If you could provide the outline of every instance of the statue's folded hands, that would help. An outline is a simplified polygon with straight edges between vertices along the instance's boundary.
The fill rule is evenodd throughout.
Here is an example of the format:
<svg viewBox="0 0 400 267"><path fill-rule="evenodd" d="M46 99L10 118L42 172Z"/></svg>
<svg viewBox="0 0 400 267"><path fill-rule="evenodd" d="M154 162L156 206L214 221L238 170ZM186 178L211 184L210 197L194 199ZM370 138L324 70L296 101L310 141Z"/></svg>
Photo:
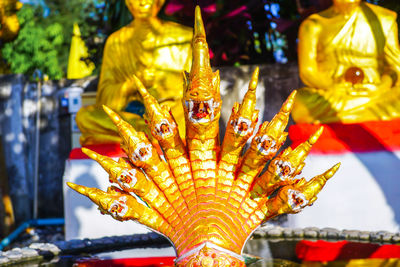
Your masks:
<svg viewBox="0 0 400 267"><path fill-rule="evenodd" d="M400 117L400 51L398 39L398 29L396 21L396 13L378 6L363 2L359 0L333 0L333 6L326 10L310 16L302 23L299 33L299 70L300 76L306 87L299 89L292 115L296 123L324 123L339 122L350 123L374 120L387 120Z"/></svg>

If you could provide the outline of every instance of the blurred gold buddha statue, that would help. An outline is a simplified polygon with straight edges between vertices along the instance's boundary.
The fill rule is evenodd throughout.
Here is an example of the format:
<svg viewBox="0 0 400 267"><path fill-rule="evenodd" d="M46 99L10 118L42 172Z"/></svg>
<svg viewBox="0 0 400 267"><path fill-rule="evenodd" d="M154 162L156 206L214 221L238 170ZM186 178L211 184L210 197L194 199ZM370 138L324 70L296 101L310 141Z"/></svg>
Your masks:
<svg viewBox="0 0 400 267"><path fill-rule="evenodd" d="M20 26L16 12L21 8L23 4L16 0L0 0L0 49L2 43L11 41L17 37L20 27ZM0 74L7 73L8 71L8 67L5 63L1 61L1 53L0 55Z"/></svg>
<svg viewBox="0 0 400 267"><path fill-rule="evenodd" d="M400 52L398 38L398 27L396 21L396 13L381 7L357 0L333 0L333 6L319 13L311 15L302 23L299 33L299 68L300 76L306 87L299 89L292 115L296 123L325 123L338 122L349 123L374 120L387 120L400 117Z"/></svg>
<svg viewBox="0 0 400 267"><path fill-rule="evenodd" d="M81 108L77 114L76 119L78 126L82 133L80 141L82 145L121 142L117 129L103 110L102 105L107 106L118 113L138 130L145 130L145 123L140 115L129 112L130 103L141 103L141 97L135 85L132 75L136 75L156 99L170 107L173 114L180 124L184 122L183 111L180 103L182 95L183 78L182 71L190 69L191 53L192 29L172 22L163 21L158 18L157 14L165 0L124 0L134 19L130 24L113 33L107 40L105 47L95 105Z"/></svg>

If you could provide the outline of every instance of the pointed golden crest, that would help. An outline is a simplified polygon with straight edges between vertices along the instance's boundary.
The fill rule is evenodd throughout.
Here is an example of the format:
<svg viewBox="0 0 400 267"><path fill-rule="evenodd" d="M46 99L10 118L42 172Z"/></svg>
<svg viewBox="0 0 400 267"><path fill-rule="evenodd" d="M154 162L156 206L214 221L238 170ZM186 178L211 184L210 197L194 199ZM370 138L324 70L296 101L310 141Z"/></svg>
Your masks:
<svg viewBox="0 0 400 267"><path fill-rule="evenodd" d="M107 157L99 154L94 151L91 150L83 147L82 152L84 153L92 159L98 162L103 168L110 176L110 181L111 179L114 183L115 182L120 172L122 172L123 168L121 168L119 163L115 162L114 160Z"/></svg>
<svg viewBox="0 0 400 267"><path fill-rule="evenodd" d="M312 147L317 141L321 135L325 127L321 126L313 135L311 135L309 139L298 146L287 156L287 161L291 162L293 166L300 166L304 161L308 155L311 150Z"/></svg>
<svg viewBox="0 0 400 267"><path fill-rule="evenodd" d="M299 189L305 196L309 201L310 205L311 204L317 199L316 195L320 192L325 185L328 180L336 173L340 166L340 163L338 163L332 167L321 175L316 176L306 183L300 187L299 188Z"/></svg>
<svg viewBox="0 0 400 267"><path fill-rule="evenodd" d="M279 140L280 137L281 138L284 131L287 125L289 119L290 113L293 107L294 102L297 91L293 91L289 96L282 106L280 110L268 124L268 135L272 137L275 140ZM283 141L279 141L284 142L284 139Z"/></svg>
<svg viewBox="0 0 400 267"><path fill-rule="evenodd" d="M150 117L160 117L162 116L162 112L159 104L155 98L151 95L150 94L139 79L134 75L133 74L133 79L138 90L143 99L143 102L145 106L146 110L146 111Z"/></svg>
<svg viewBox="0 0 400 267"><path fill-rule="evenodd" d="M311 149L313 144L317 141L323 130L323 127L320 127L307 141L301 144L293 150L289 147L274 159L271 162L268 167L266 172L257 180L253 186L253 192L252 197L257 198L270 191L267 189L275 189L275 187L285 181L294 179L295 176L299 174L305 165L304 161ZM262 140L258 133L255 137L251 147L253 148L255 143L259 146L261 146L260 150L265 153L264 151L272 151L270 150L266 150L262 148ZM268 141L267 146L274 147L269 144L275 145L271 139L264 139ZM260 128L263 129L264 125Z"/></svg>
<svg viewBox="0 0 400 267"><path fill-rule="evenodd" d="M190 80L192 81L200 78L209 79L211 78L212 68L211 70L210 62L208 46L206 39L206 35L204 25L201 14L201 10L199 6L196 6L195 11L194 33L193 38L192 44L193 50L193 59L190 74Z"/></svg>
<svg viewBox="0 0 400 267"><path fill-rule="evenodd" d="M253 73L252 78L249 84L248 90L244 97L241 105L236 104L233 110L233 115L229 123L233 126L234 133L244 136L248 135L252 133L257 122L258 116L258 111L255 110L256 102L256 90L258 82L259 69L257 66Z"/></svg>
<svg viewBox="0 0 400 267"><path fill-rule="evenodd" d="M144 211L147 207L137 202L134 197L128 194L113 186L108 188L106 192L96 188L91 188L78 185L71 183L67 183L70 187L79 193L86 196L93 202L97 205L99 209L103 214L107 214L111 215L114 219L121 220L128 220L126 219L136 220L140 218L139 214ZM148 218L141 223L147 223Z"/></svg>
<svg viewBox="0 0 400 267"><path fill-rule="evenodd" d="M178 134L178 129L176 124L172 117L168 106L161 107L155 98L149 94L149 93L138 78L134 75L134 79L137 88L143 99L144 104L146 109L146 118L151 129L153 135L157 140L166 139L175 135Z"/></svg>
<svg viewBox="0 0 400 267"><path fill-rule="evenodd" d="M239 110L239 116L244 117L248 117L250 120L253 116L253 113L255 109L256 103L256 91L258 83L259 69L259 67L256 67L252 75L252 77L248 87L248 90L245 95Z"/></svg>
<svg viewBox="0 0 400 267"><path fill-rule="evenodd" d="M124 143L128 143L132 141L135 142L140 142L140 139L138 138L138 134L134 128L128 123L123 120L118 114L108 107L107 106L103 105L104 110L113 122L117 128L120 135L124 142Z"/></svg>
<svg viewBox="0 0 400 267"><path fill-rule="evenodd" d="M124 146L121 146L125 151L130 160L134 162L143 162L147 160L152 157L153 152L153 148L146 136L143 132L136 132L132 126L128 123L123 120L120 116L109 108L103 105L104 110L109 116L117 128L121 137Z"/></svg>
<svg viewBox="0 0 400 267"><path fill-rule="evenodd" d="M82 148L82 151L92 159L98 162L109 175L109 181L112 183L118 184L124 191L129 192L133 192L140 196L146 193L149 186L148 185L147 180L144 174L138 169L129 164L125 159L121 158L117 162L112 159L105 156L99 154L91 150L86 148Z"/></svg>
<svg viewBox="0 0 400 267"><path fill-rule="evenodd" d="M266 205L269 212L269 219L277 215L288 213L297 213L301 211L304 207L309 206L313 204L317 198L317 195L322 189L325 185L328 179L332 178L340 166L340 162L322 174L317 176L306 182L305 179L301 179L294 183L290 185L284 186L279 190L275 197L268 199Z"/></svg>
<svg viewBox="0 0 400 267"><path fill-rule="evenodd" d="M319 138L323 131L323 126L321 126L309 139L298 146L294 149L289 148L284 151L274 162L274 164L269 165L273 168L275 164L275 171L274 170L275 175L279 176L281 180L290 179L299 174L305 165L304 161L311 150L312 146Z"/></svg>
<svg viewBox="0 0 400 267"><path fill-rule="evenodd" d="M216 125L220 117L221 101L219 86L219 72L217 71L213 74L210 64L209 52L200 8L197 5L195 12L195 18L193 42L192 41L193 51L193 57L191 69L189 74L184 74L184 83L185 87L184 96L182 100L186 116L187 127L194 126L194 127L207 126L212 122ZM204 133L202 138L205 139Z"/></svg>
<svg viewBox="0 0 400 267"><path fill-rule="evenodd" d="M275 135L270 136L269 132L271 128L270 129L269 124L268 122L264 122L260 127L258 131L251 144L251 148L250 149L255 151L259 154L263 155L263 156L268 158L272 158L279 149L283 143L282 138L284 140L287 135L284 131L279 137L280 138L275 138L274 139Z"/></svg>
<svg viewBox="0 0 400 267"><path fill-rule="evenodd" d="M79 185L69 182L67 182L67 185L74 190L79 193L86 196L100 208L102 212L107 212L111 203L118 197L109 194L101 190L96 188L92 188Z"/></svg>
<svg viewBox="0 0 400 267"><path fill-rule="evenodd" d="M292 108L296 93L294 90L290 95L281 108L278 114L275 115L273 119L269 122L264 122L260 127L251 145L251 149L259 153L269 159L277 152L284 142L286 140L287 134L285 131L289 118L290 112Z"/></svg>

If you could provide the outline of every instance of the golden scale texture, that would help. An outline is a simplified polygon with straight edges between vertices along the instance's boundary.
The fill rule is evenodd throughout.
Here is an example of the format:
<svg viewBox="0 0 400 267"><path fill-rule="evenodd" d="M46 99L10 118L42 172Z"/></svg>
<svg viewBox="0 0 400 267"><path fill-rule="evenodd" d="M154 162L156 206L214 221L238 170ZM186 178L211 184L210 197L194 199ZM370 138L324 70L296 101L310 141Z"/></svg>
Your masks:
<svg viewBox="0 0 400 267"><path fill-rule="evenodd" d="M210 67L208 49L200 8L196 7L193 46L193 62L190 73L184 73L184 94L183 101L186 123L186 140L181 140L176 122L167 106L161 106L148 92L138 78L134 78L146 108L146 120L152 134L162 149L165 161L143 132L138 132L107 106L103 107L118 129L127 158L121 158L118 162L85 148L83 152L96 161L109 173L109 179L112 185L107 192L70 183L70 187L89 198L98 205L101 212L112 216L118 220L134 220L166 236L175 247L177 255L176 266L245 266L241 253L246 241L257 227L266 221L280 214L295 213L312 204L328 179L337 171L339 164L308 181L294 178L303 170L305 158L322 132L322 127L304 143L294 149L288 148L278 155L274 156L287 138L285 130L294 101L296 91L291 94L277 115L269 122L264 122L259 128L245 153L243 149L255 130L259 112L255 110L256 92L259 70L255 70L242 103L235 103L226 131L223 143L219 142L219 122L221 103L218 71L213 73ZM267 162L270 162L265 174L261 173Z"/></svg>

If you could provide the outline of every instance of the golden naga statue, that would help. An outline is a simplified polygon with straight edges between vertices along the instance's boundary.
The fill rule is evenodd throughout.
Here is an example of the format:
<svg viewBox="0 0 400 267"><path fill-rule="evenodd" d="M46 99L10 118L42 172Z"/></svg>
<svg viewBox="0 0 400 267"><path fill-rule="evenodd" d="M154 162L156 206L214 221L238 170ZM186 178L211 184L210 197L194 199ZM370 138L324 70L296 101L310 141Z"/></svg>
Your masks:
<svg viewBox="0 0 400 267"><path fill-rule="evenodd" d="M13 40L17 36L20 29L20 26L16 12L21 8L23 4L16 0L1 0L0 3L0 46L2 42L8 42ZM0 62L0 74L6 73L8 71L8 67L2 62ZM0 54L0 61L1 59L1 52Z"/></svg>
<svg viewBox="0 0 400 267"><path fill-rule="evenodd" d="M76 118L77 124L82 133L80 141L82 145L109 143L117 143L121 141L116 128L103 110L102 105L110 107L139 130L145 130L145 123L140 115L129 112L128 104L134 101L143 102L134 81L133 76L137 76L157 100L170 106L175 117L182 122L180 126L184 127L183 109L180 104L182 92L176 89L178 85L182 84L182 71L190 68L192 29L172 22L163 21L158 18L157 14L165 0L125 0L126 4L135 19L128 25L113 33L107 40L105 47L95 105L84 107L78 112Z"/></svg>
<svg viewBox="0 0 400 267"><path fill-rule="evenodd" d="M398 27L396 21L396 13L381 7L357 0L333 0L333 6L324 11L310 16L302 23L299 33L299 44L298 51L300 76L306 87L299 90L292 114L293 119L298 123L323 123L340 122L349 123L374 120L388 120L400 117L400 49L398 39Z"/></svg>
<svg viewBox="0 0 400 267"><path fill-rule="evenodd" d="M300 212L303 208L312 204L327 181L339 169L339 164L308 181L295 178L302 170L306 156L322 132L322 127L305 142L293 150L289 147L276 157L276 153L287 137L285 130L296 92L291 94L278 113L272 120L261 125L252 141L249 149L243 154L244 147L256 128L258 112L255 108L259 69L255 70L242 103L235 102L222 145L219 138L219 120L222 103L219 90L219 72L212 72L209 61L208 47L200 10L197 5L195 13L195 26L193 42L193 62L190 73L185 73L183 104L186 123L186 143L180 138L176 121L166 105L161 106L148 92L138 78L133 79L143 98L146 109L146 117L151 133L161 146L166 160L162 159L155 148L143 132L138 132L115 112L104 105L104 109L118 129L127 158L120 158L118 162L85 148L81 150L97 162L108 172L110 182L114 184L105 192L99 189L68 183L71 188L88 197L97 204L101 212L121 221L134 220L167 237L175 247L177 255L176 266L245 266L242 250L247 240L256 228L266 221L280 214ZM267 161L271 161L267 171L261 174Z"/></svg>

